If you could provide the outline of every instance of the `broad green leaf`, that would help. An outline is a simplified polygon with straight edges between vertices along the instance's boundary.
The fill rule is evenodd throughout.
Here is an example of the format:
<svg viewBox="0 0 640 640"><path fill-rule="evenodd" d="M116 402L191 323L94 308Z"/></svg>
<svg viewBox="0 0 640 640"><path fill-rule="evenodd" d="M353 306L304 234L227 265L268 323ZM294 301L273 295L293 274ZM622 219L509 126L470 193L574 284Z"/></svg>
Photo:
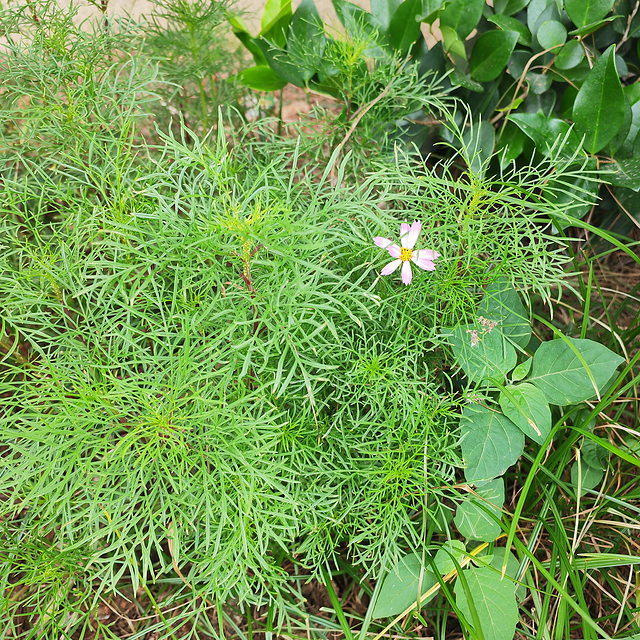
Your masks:
<svg viewBox="0 0 640 640"><path fill-rule="evenodd" d="M240 82L245 86L257 91L265 91L269 92L278 90L284 87L288 82L283 79L270 67L265 64L260 66L256 66L246 69L238 75Z"/></svg>
<svg viewBox="0 0 640 640"><path fill-rule="evenodd" d="M391 47L405 57L414 42L421 36L421 31L420 22L416 21L416 17L422 12L422 0L404 0L394 14L389 25L388 36Z"/></svg>
<svg viewBox="0 0 640 640"><path fill-rule="evenodd" d="M543 444L552 427L551 411L541 390L529 383L524 383L517 386L506 387L506 391L500 391L499 402L504 415L521 429L523 433L539 444Z"/></svg>
<svg viewBox="0 0 640 640"><path fill-rule="evenodd" d="M610 164L601 164L601 173L602 179L614 185L631 189L636 192L640 190L640 157L632 157L634 158L623 160L619 160Z"/></svg>
<svg viewBox="0 0 640 640"><path fill-rule="evenodd" d="M502 131L502 134L496 144L496 148L498 152L498 157L501 169L504 170L522 153L527 136L512 122L508 121L505 127Z"/></svg>
<svg viewBox="0 0 640 640"><path fill-rule="evenodd" d="M568 35L573 36L583 37L592 33L593 33L609 23L617 20L623 16L616 15L605 19L592 23L586 25L580 28L570 31Z"/></svg>
<svg viewBox="0 0 640 640"><path fill-rule="evenodd" d="M301 41L310 48L313 46L317 47L324 42L324 27L322 19L315 5L314 0L303 0L297 8L293 16L290 29L293 36Z"/></svg>
<svg viewBox="0 0 640 640"><path fill-rule="evenodd" d="M364 54L373 58L379 58L384 57L384 53L380 45L386 43L386 39L383 27L373 15L354 4L345 0L332 0L335 11L340 21L350 35L361 34L370 40L371 46L364 50Z"/></svg>
<svg viewBox="0 0 640 640"><path fill-rule="evenodd" d="M601 466L593 468L584 461L581 461L580 466L576 460L571 467L571 483L577 487L580 483L581 490L580 494L581 496L585 494L587 489L595 489L600 483L604 476L604 472Z"/></svg>
<svg viewBox="0 0 640 640"><path fill-rule="evenodd" d="M453 571L456 567L452 559L452 555L459 564L466 556L465 549L467 548L463 542L455 540L443 542L442 548L437 551L434 559L434 563L439 573L445 575Z"/></svg>
<svg viewBox="0 0 640 640"><path fill-rule="evenodd" d="M633 110L628 98L624 95L625 110L623 122L618 132L610 142L606 149L607 155L612 156L616 155L625 142L631 128L633 120Z"/></svg>
<svg viewBox="0 0 640 640"><path fill-rule="evenodd" d="M624 122L625 104L624 97L619 77L615 67L615 45L611 45L595 64L578 93L573 108L573 119L579 134L585 135L584 148L591 153L597 153L612 140Z"/></svg>
<svg viewBox="0 0 640 640"><path fill-rule="evenodd" d="M498 323L498 328L507 338L523 348L528 345L532 331L528 313L518 292L503 278L499 278L486 288L485 295L478 308L478 315Z"/></svg>
<svg viewBox="0 0 640 640"><path fill-rule="evenodd" d="M463 135L463 142L469 155L469 159L470 163L469 168L472 172L481 177L484 176L487 166L487 161L493 153L495 141L495 130L491 124L484 119L477 124L467 129Z"/></svg>
<svg viewBox="0 0 640 640"><path fill-rule="evenodd" d="M605 18L611 9L615 0L565 0L564 5L567 12L573 23L578 27L583 27L586 25L597 22Z"/></svg>
<svg viewBox="0 0 640 640"><path fill-rule="evenodd" d="M634 82L636 83L626 86L623 90L625 95L629 100L632 106L636 104L640 99L640 82Z"/></svg>
<svg viewBox="0 0 640 640"><path fill-rule="evenodd" d="M477 80L487 82L497 78L505 68L520 36L518 32L496 30L485 32L479 37L474 46L469 63L470 75Z"/></svg>
<svg viewBox="0 0 640 640"><path fill-rule="evenodd" d="M527 590L525 586L515 582L520 566L520 564L514 554L506 549L505 547L495 547L493 551L493 556L490 562L491 565L499 571L502 572L502 566L504 562L505 553L507 555L507 559L505 575L512 579L514 581L513 588L518 598L522 601L526 595Z"/></svg>
<svg viewBox="0 0 640 640"><path fill-rule="evenodd" d="M302 0L291 20L288 44L288 53L291 60L299 68L303 81L308 82L315 74L321 66L326 41L323 22L316 8L313 0Z"/></svg>
<svg viewBox="0 0 640 640"><path fill-rule="evenodd" d="M554 152L565 156L573 156L576 150L580 148L580 140L574 130L571 129L569 124L558 118L546 118L541 111L535 114L512 114L509 119L517 124L527 136L531 138L540 152L545 156L549 156L555 143L556 146ZM563 140L562 146L558 149L559 140Z"/></svg>
<svg viewBox="0 0 640 640"><path fill-rule="evenodd" d="M385 577L384 581L373 610L372 617L379 618L393 616L403 612L413 603L417 602L418 596L423 594L436 584L437 580L430 569L422 566L422 560L420 554L414 553L403 557L389 572ZM422 602L428 602L429 598Z"/></svg>
<svg viewBox="0 0 640 640"><path fill-rule="evenodd" d="M543 193L546 199L550 202L557 205L563 212L580 219L589 212L597 200L600 186L597 173L597 160L590 157L583 167L575 165L571 168L577 171L581 169L584 171L583 175L564 177L559 181L550 180ZM570 223L564 222L561 217L558 221L560 228L565 228Z"/></svg>
<svg viewBox="0 0 640 640"><path fill-rule="evenodd" d="M519 381L525 378L528 374L531 368L532 362L532 358L528 358L515 368L512 373L511 378L513 382Z"/></svg>
<svg viewBox="0 0 640 640"><path fill-rule="evenodd" d="M541 111L545 117L550 118L554 112L554 108L557 100L556 90L552 89L543 93L530 92L524 101L523 108L526 113L536 113Z"/></svg>
<svg viewBox="0 0 640 640"><path fill-rule="evenodd" d="M263 38L259 38L256 42L264 55L269 65L276 73L279 76L288 82L300 87L304 87L306 79L305 69L300 67L291 57L288 52L280 48L274 46Z"/></svg>
<svg viewBox="0 0 640 640"><path fill-rule="evenodd" d="M441 26L442 42L445 51L452 58L455 64L461 67L466 66L466 52L464 42L460 38L455 30L445 26Z"/></svg>
<svg viewBox="0 0 640 640"><path fill-rule="evenodd" d="M454 30L462 40L465 40L470 33L475 29L482 15L482 11L486 0L452 0L440 14L440 27L445 26Z"/></svg>
<svg viewBox="0 0 640 640"><path fill-rule="evenodd" d="M292 18L291 0L268 0L267 4L264 11L262 21L262 28L260 32L259 37L266 40L273 45L282 48L286 47L288 29Z"/></svg>
<svg viewBox="0 0 640 640"><path fill-rule="evenodd" d="M337 16L349 34L354 34L362 31L366 35L377 40L384 30L382 24L370 13L358 6L345 0L331 0Z"/></svg>
<svg viewBox="0 0 640 640"><path fill-rule="evenodd" d="M464 573L473 603L479 619L484 640L513 640L518 620L518 608L514 591L514 583L507 577L502 578L499 571L486 567L466 569ZM455 585L456 603L468 622L472 624L473 619L466 593L462 585L462 580L458 578ZM476 638L480 637L477 632L472 637Z"/></svg>
<svg viewBox="0 0 640 640"><path fill-rule="evenodd" d="M567 34L566 28L564 26L561 22L554 20L550 20L543 23L539 28L536 35L539 43L543 49L551 49L555 47L558 47L566 42Z"/></svg>
<svg viewBox="0 0 640 640"><path fill-rule="evenodd" d="M469 495L465 501L458 505L454 519L455 524L459 532L467 539L486 541L493 541L502 531L500 526L495 520L493 516L499 520L501 519L501 509L504 503L505 496L504 489L504 481L501 477L490 481L475 483L475 492L477 496Z"/></svg>
<svg viewBox="0 0 640 640"><path fill-rule="evenodd" d="M267 0L262 16L261 23L261 35L264 35L268 31L280 20L286 15L292 16L291 0Z"/></svg>
<svg viewBox="0 0 640 640"><path fill-rule="evenodd" d="M609 452L601 445L588 438L584 438L584 441L580 449L582 460L590 467L596 469L602 469L609 456Z"/></svg>
<svg viewBox="0 0 640 640"><path fill-rule="evenodd" d="M596 395L591 377L570 345L566 343L565 339L577 350L588 367L599 392L609 381L617 368L625 360L601 344L587 339L566 338L556 339L542 344L535 352L531 375L528 380L541 389L549 403L561 406L576 404L588 400Z"/></svg>
<svg viewBox="0 0 640 640"><path fill-rule="evenodd" d="M465 477L468 482L482 481L500 476L520 457L524 448L524 436L521 430L506 417L502 413L474 403L466 406L463 411L460 422L461 428L461 450L466 464Z"/></svg>
<svg viewBox="0 0 640 640"><path fill-rule="evenodd" d="M494 9L497 14L502 14L506 16L511 16L517 13L523 9L528 5L530 0L494 0Z"/></svg>
<svg viewBox="0 0 640 640"><path fill-rule="evenodd" d="M461 367L471 382L479 382L492 377L502 381L509 371L515 367L517 359L516 351L512 344L505 338L501 331L492 325L495 321L478 320L473 323L454 328L449 335L449 339L456 361Z"/></svg>
<svg viewBox="0 0 640 640"><path fill-rule="evenodd" d="M536 25L549 4L554 1L549 2L546 0L531 0L527 8L527 24L532 34L536 32Z"/></svg>
<svg viewBox="0 0 640 640"><path fill-rule="evenodd" d="M228 19L234 34L240 41L243 45L252 55L257 66L267 66L267 62L262 52L251 35L247 26L240 16L230 15L229 14Z"/></svg>
<svg viewBox="0 0 640 640"><path fill-rule="evenodd" d="M452 85L457 86L461 86L476 93L481 93L485 90L482 85L463 73L457 69L454 69L448 77Z"/></svg>
<svg viewBox="0 0 640 640"><path fill-rule="evenodd" d="M532 38L530 31L523 22L515 18L499 14L495 14L487 18L489 22L496 24L499 28L505 31L510 31L517 32L519 36L517 43L526 46L531 46Z"/></svg>
<svg viewBox="0 0 640 640"><path fill-rule="evenodd" d="M386 34L393 16L403 0L371 0L371 12L381 26L383 33Z"/></svg>
<svg viewBox="0 0 640 640"><path fill-rule="evenodd" d="M422 5L422 12L418 19L423 22L431 24L437 19L439 12L445 4L446 0L423 0Z"/></svg>
<svg viewBox="0 0 640 640"><path fill-rule="evenodd" d="M565 70L573 68L581 62L584 56L584 48L578 39L572 39L563 46L557 54L553 65L560 70Z"/></svg>

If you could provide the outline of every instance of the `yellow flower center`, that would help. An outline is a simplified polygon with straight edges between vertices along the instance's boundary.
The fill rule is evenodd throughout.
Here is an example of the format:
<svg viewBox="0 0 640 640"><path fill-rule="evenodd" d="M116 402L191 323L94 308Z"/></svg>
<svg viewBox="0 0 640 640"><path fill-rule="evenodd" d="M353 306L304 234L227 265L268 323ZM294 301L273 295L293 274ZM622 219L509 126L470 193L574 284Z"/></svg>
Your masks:
<svg viewBox="0 0 640 640"><path fill-rule="evenodd" d="M407 248L401 248L400 257L400 258L403 262L408 261L411 259L412 255L412 250Z"/></svg>

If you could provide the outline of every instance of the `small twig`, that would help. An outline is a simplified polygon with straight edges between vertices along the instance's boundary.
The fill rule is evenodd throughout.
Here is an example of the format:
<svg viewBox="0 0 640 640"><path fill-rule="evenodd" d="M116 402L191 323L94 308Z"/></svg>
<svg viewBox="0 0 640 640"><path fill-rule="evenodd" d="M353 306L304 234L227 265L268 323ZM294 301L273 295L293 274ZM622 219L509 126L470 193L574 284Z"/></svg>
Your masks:
<svg viewBox="0 0 640 640"><path fill-rule="evenodd" d="M334 155L333 165L331 167L331 172L333 172L334 167L341 152L347 142L366 113L382 99L388 92L393 82L393 79L378 96L368 103L360 108L354 113L351 127L343 139L339 144Z"/></svg>
<svg viewBox="0 0 640 640"><path fill-rule="evenodd" d="M626 28L624 32L621 40L616 46L616 53L623 44L627 41L632 21L638 11L640 7L640 0L637 0L633 10L628 17Z"/></svg>

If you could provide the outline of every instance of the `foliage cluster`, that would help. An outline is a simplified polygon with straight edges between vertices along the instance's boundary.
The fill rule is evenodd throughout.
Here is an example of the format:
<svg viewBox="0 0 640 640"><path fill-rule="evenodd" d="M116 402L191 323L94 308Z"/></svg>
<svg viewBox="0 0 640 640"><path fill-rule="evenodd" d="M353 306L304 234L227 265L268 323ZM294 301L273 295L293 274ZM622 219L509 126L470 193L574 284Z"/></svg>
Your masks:
<svg viewBox="0 0 640 640"><path fill-rule="evenodd" d="M150 25L118 24L105 15L89 32L51 1L34 2L4 10L0 100L0 484L2 609L8 637L121 637L95 613L117 593L137 603L145 623L130 626L131 637L234 637L250 640L256 632L321 638L329 634L419 637L412 620L447 638L452 613L463 636L474 638L628 636L638 630L638 606L615 570L640 565L640 551L630 535L639 522L637 407L626 395L637 398L637 290L614 308L594 271L614 249L638 267L632 243L579 221L596 194L585 174L589 138L567 148L574 131L548 124L542 147L516 117L503 131L530 136L538 150L528 163L487 146L487 111L453 107L440 88L456 80L460 98L478 82L486 95L499 93L506 77L479 78L477 46L516 27L495 17L532 11L537 2L498 2L464 34L477 3L373 3L373 14L334 0L348 33L328 35L310 0L292 13L290 4L267 2L260 37L254 38L226 4L172 0ZM236 82L274 90L289 82L338 96L345 104L326 147L314 130L285 140L270 121L242 125L243 96ZM381 272L385 253L374 237L397 239L401 221L423 221L416 251L437 251L434 271L415 270L410 287ZM438 158L416 154L421 118L434 120L447 142ZM234 54L223 45L225 16L258 65L238 75ZM444 33L457 12L446 47L426 52L415 16L440 23ZM322 583L332 604L331 615L318 616L305 610L304 582ZM608 244L578 252L569 227L594 233ZM427 70L443 49L458 66L443 80ZM611 599L603 614L584 591L589 581L604 585ZM584 79L584 88L600 67L608 83L613 49L607 49ZM550 8L535 38L563 25ZM351 593L367 603L360 615L346 610ZM545 312L566 308L573 314L564 326ZM470 78L461 66L470 46ZM475 26L479 37L462 44Z"/></svg>

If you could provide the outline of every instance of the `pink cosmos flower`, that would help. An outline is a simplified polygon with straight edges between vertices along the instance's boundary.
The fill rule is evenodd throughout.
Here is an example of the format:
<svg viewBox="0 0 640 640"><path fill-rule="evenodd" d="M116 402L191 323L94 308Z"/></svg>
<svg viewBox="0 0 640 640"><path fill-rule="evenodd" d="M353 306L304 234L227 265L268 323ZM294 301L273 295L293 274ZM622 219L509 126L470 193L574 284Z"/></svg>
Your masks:
<svg viewBox="0 0 640 640"><path fill-rule="evenodd" d="M379 248L387 249L390 255L395 259L384 267L381 271L381 275L389 275L395 271L402 264L401 275L402 282L408 286L412 280L412 270L410 264L412 262L422 269L429 271L435 270L434 261L441 255L437 252L429 249L413 250L421 230L421 221L414 221L412 226L405 222L401 224L401 247L392 243L389 239L378 236L374 238L374 242Z"/></svg>

